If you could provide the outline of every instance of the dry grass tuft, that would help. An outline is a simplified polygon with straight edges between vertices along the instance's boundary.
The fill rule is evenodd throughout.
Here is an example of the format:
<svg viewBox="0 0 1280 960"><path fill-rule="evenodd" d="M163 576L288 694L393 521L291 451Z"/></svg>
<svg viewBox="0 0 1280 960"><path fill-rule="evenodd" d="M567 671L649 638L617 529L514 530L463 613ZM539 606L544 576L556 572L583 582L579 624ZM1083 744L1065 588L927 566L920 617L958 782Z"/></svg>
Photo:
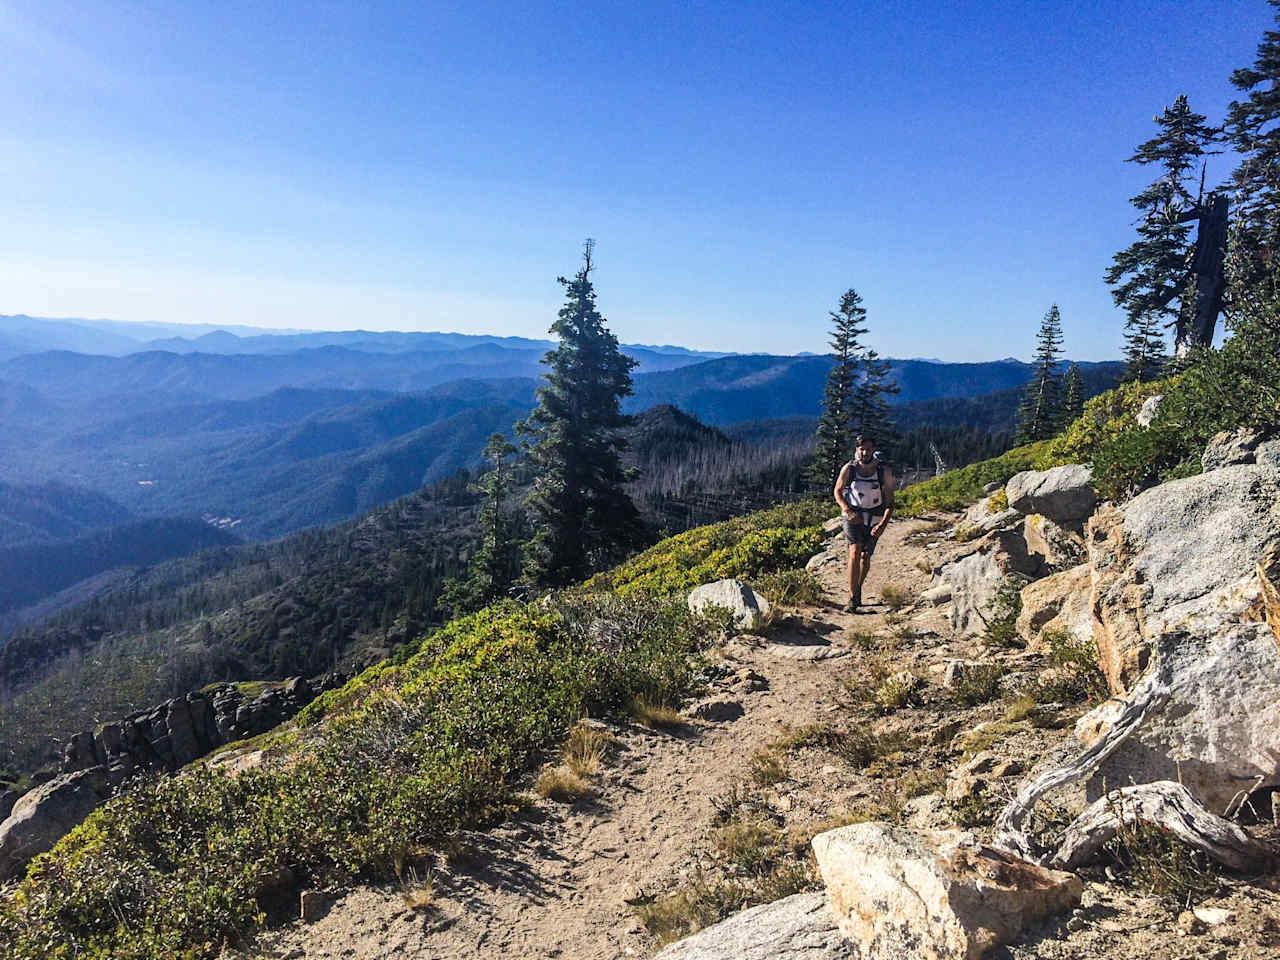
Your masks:
<svg viewBox="0 0 1280 960"><path fill-rule="evenodd" d="M890 583L883 586L880 592L881 597L891 612L897 612L910 604L911 600L911 593L906 588L894 583Z"/></svg>
<svg viewBox="0 0 1280 960"><path fill-rule="evenodd" d="M759 749L754 752L750 759L750 771L753 781L761 786L770 786L787 779L788 775L784 761L779 755L769 749Z"/></svg>
<svg viewBox="0 0 1280 960"><path fill-rule="evenodd" d="M972 707L987 703L998 697L1000 682L1007 672L1005 667L1002 663L968 664L962 674L952 687L952 698L964 706Z"/></svg>
<svg viewBox="0 0 1280 960"><path fill-rule="evenodd" d="M535 790L541 797L564 803L571 803L590 795L592 791L590 785L581 777L564 765L557 765L543 769L535 783Z"/></svg>
<svg viewBox="0 0 1280 960"><path fill-rule="evenodd" d="M848 629L845 633L844 638L849 645L864 651L875 650L882 644L882 637L874 632Z"/></svg>
<svg viewBox="0 0 1280 960"><path fill-rule="evenodd" d="M1028 719L1036 710L1038 705L1035 696L1025 691L1012 698L1006 707L1003 718L1006 722L1013 723Z"/></svg>
<svg viewBox="0 0 1280 960"><path fill-rule="evenodd" d="M917 694L921 683L920 679L907 671L898 671L887 678L875 689L872 699L881 712L888 713L918 702Z"/></svg>
<svg viewBox="0 0 1280 960"><path fill-rule="evenodd" d="M410 868L408 877L402 885L402 899L408 908L415 911L423 911L433 908L435 879L434 874L429 871L419 878L416 871Z"/></svg>
<svg viewBox="0 0 1280 960"><path fill-rule="evenodd" d="M630 710L632 714L641 725L654 729L678 729L686 726L686 721L676 710L667 705L656 703L644 697L636 697L631 701Z"/></svg>
<svg viewBox="0 0 1280 960"><path fill-rule="evenodd" d="M766 872L773 857L779 838L777 827L757 819L736 820L718 829L712 835L712 847L721 855L752 875L761 875Z"/></svg>
<svg viewBox="0 0 1280 960"><path fill-rule="evenodd" d="M563 751L563 763L573 773L581 778L593 776L603 766L611 749L617 745L617 738L608 732L584 723L578 723L571 731Z"/></svg>

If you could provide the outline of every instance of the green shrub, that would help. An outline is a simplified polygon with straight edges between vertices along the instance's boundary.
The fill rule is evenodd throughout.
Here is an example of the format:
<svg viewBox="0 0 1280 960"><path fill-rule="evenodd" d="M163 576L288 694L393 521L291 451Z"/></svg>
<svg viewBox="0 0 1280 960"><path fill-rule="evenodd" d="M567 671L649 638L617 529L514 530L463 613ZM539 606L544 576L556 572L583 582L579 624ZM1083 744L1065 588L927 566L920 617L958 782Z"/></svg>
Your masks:
<svg viewBox="0 0 1280 960"><path fill-rule="evenodd" d="M1097 648L1092 638L1079 639L1065 630L1048 629L1041 632L1041 640L1048 648L1051 662L1060 669L1057 678L1040 682L1035 691L1036 699L1042 702L1077 702L1090 699L1104 699L1110 694L1107 681L1099 666Z"/></svg>
<svg viewBox="0 0 1280 960"><path fill-rule="evenodd" d="M694 623L681 604L608 595L568 597L526 606L506 602L453 622L427 640L401 665L368 669L314 713L301 747L283 763L229 776L201 765L180 776L149 779L105 804L47 854L35 859L22 883L0 903L0 955L15 958L130 958L215 955L223 943L259 926L268 903L295 887L392 876L409 849L441 839L461 827L482 824L510 797L511 783L555 751L579 716L621 713L635 696L673 702L694 685Z"/></svg>
<svg viewBox="0 0 1280 960"><path fill-rule="evenodd" d="M1035 461L1043 455L1050 441L1043 441L1011 449L998 457L968 465L906 488L895 496L895 515L905 517L916 516L931 510L954 510L974 502L981 497L983 487L994 482L1005 483L1015 474L1032 468Z"/></svg>
<svg viewBox="0 0 1280 960"><path fill-rule="evenodd" d="M586 589L612 589L620 594L645 593L660 596L674 595L706 582L732 577L749 580L803 565L822 545L820 523L834 511L828 503L804 500L684 532L659 543L616 568L591 578Z"/></svg>
<svg viewBox="0 0 1280 960"><path fill-rule="evenodd" d="M1022 610L1021 591L1026 582L1020 578L1012 575L1004 578L997 587L986 613L986 626L983 638L987 645L998 648L1010 648L1024 646L1016 628L1016 621Z"/></svg>
<svg viewBox="0 0 1280 960"><path fill-rule="evenodd" d="M1153 395L1165 393L1173 383L1170 379L1144 383L1133 382L1102 393L1086 402L1081 416L1073 422L1058 436L1050 440L1034 463L1034 469L1041 470L1068 463L1092 462L1096 452L1136 426L1136 416L1145 400Z"/></svg>
<svg viewBox="0 0 1280 960"><path fill-rule="evenodd" d="M1006 672L1005 665L998 663L968 665L952 688L952 695L955 700L963 705L971 707L980 705L998 698L1000 682Z"/></svg>
<svg viewBox="0 0 1280 960"><path fill-rule="evenodd" d="M1245 428L1269 429L1280 425L1280 298L1272 284L1261 284L1258 290L1244 292L1232 335L1220 349L1204 349L1193 355L1177 375L1156 383L1128 385L1089 401L1085 414L1060 440L1051 441L1049 461L1088 460L1094 465L1094 483L1105 498L1124 499L1151 485L1197 473L1205 444L1217 433ZM1164 395L1157 415L1148 428L1138 427L1135 417L1143 399L1157 392Z"/></svg>
<svg viewBox="0 0 1280 960"><path fill-rule="evenodd" d="M806 569L794 568L765 574L757 578L755 585L764 596L775 603L784 605L807 604L815 604L823 597L823 589L816 577Z"/></svg>

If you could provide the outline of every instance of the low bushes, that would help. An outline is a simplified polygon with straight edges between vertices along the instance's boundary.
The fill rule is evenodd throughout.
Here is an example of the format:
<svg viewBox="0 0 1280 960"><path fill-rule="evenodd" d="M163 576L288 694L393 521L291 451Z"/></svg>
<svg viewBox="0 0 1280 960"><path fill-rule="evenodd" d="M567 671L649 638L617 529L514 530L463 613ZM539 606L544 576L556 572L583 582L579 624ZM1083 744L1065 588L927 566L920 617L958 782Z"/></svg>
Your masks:
<svg viewBox="0 0 1280 960"><path fill-rule="evenodd" d="M368 670L312 714L303 747L284 765L247 771L234 778L200 766L179 777L153 779L110 801L31 867L25 881L0 904L0 955L17 958L128 958L213 955L223 942L256 927L273 895L296 887L392 875L409 850L491 816L510 796L508 784L554 750L580 715L622 713L636 696L670 704L692 687L697 624L679 603L596 595L531 605L503 604L454 622L427 640L403 665Z"/></svg>
<svg viewBox="0 0 1280 960"><path fill-rule="evenodd" d="M687 531L660 543L610 571L598 575L586 583L587 589L611 589L623 594L673 595L699 585L730 577L749 579L803 565L822 545L820 523L835 513L832 506L820 501L803 501Z"/></svg>
<svg viewBox="0 0 1280 960"><path fill-rule="evenodd" d="M994 482L1005 483L1016 473L1035 468L1036 461L1043 457L1051 440L1013 448L999 457L971 464L909 487L898 493L895 498L895 515L904 517L915 516L934 510L954 510L968 505L981 497L983 487Z"/></svg>

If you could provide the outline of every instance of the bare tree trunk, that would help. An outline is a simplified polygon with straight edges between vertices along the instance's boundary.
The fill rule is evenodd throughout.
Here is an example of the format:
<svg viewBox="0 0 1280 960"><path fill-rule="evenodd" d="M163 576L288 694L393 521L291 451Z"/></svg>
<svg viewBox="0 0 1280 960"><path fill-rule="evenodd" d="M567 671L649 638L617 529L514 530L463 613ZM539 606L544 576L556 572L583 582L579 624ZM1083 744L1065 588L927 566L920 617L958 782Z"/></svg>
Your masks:
<svg viewBox="0 0 1280 960"><path fill-rule="evenodd" d="M1241 871L1259 870L1267 866L1274 853L1238 826L1204 809L1181 784L1171 781L1158 781L1112 791L1091 805L1066 831L1049 864L1058 869L1074 870L1096 858L1102 847L1126 825L1144 822L1163 828L1182 841L1229 868Z"/></svg>
<svg viewBox="0 0 1280 960"><path fill-rule="evenodd" d="M1189 276L1194 290L1194 303L1184 304L1183 311L1177 322L1175 336L1175 355L1182 358L1193 349L1212 345L1218 316L1221 312L1225 288L1225 274L1224 265L1227 237L1229 202L1225 194L1211 193L1195 209L1198 214L1197 238L1193 250Z"/></svg>

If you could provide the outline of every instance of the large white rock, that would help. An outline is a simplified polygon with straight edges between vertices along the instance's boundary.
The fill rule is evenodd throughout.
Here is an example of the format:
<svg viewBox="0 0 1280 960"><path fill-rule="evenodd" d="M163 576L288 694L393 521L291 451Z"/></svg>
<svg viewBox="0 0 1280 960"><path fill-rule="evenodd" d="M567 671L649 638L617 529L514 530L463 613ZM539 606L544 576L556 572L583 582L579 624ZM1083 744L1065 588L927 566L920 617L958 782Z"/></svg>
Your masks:
<svg viewBox="0 0 1280 960"><path fill-rule="evenodd" d="M1076 565L1084 559L1085 548L1080 525L1064 526L1040 514L1032 514L1026 518L1023 531L1029 553L1041 555L1048 567L1055 570L1063 570Z"/></svg>
<svg viewBox="0 0 1280 960"><path fill-rule="evenodd" d="M1260 465L1238 465L1163 484L1146 491L1118 509L1104 508L1091 520L1086 535L1091 570L1093 603L1098 620L1095 635L1103 668L1115 693L1130 689L1148 666L1150 651L1161 632L1208 605L1212 593L1251 574L1268 549L1280 544L1280 470Z"/></svg>
<svg viewBox="0 0 1280 960"><path fill-rule="evenodd" d="M1158 416L1164 398L1164 394L1157 394L1147 398L1141 406L1136 416L1136 423L1143 428L1148 428Z"/></svg>
<svg viewBox="0 0 1280 960"><path fill-rule="evenodd" d="M702 585L692 590L687 601L689 610L697 614L711 606L729 609L733 614L736 626L740 629L750 630L758 626L763 618L768 615L771 605L767 598L753 591L751 587L737 579L725 579Z"/></svg>
<svg viewBox="0 0 1280 960"><path fill-rule="evenodd" d="M1004 530L992 534L983 540L980 549L944 567L939 575L952 586L950 624L958 636L977 636L985 632L992 610L992 602L1004 580L1013 579L1020 584L1043 573L1044 566L1040 556L1028 554L1026 543L1019 530Z"/></svg>
<svg viewBox="0 0 1280 960"><path fill-rule="evenodd" d="M107 771L102 765L61 775L29 791L18 800L8 817L0 826L0 879L7 879L15 875L35 856L48 850L103 802L110 793Z"/></svg>
<svg viewBox="0 0 1280 960"><path fill-rule="evenodd" d="M863 823L819 834L811 841L840 931L856 945L856 956L878 960L977 960L998 944L1009 942L1038 920L1073 907L1080 902L1082 884L1074 875L1044 868L981 844L973 835L956 831L916 831L886 823Z"/></svg>
<svg viewBox="0 0 1280 960"><path fill-rule="evenodd" d="M1280 786L1280 655L1272 629L1266 622L1238 622L1239 612L1226 602L1190 618L1159 638L1160 671L1168 673L1171 689L1168 700L1105 760L1086 785L1089 799L1100 797L1106 788L1167 779L1182 783L1203 806L1217 814L1234 809L1244 794L1259 788ZM1116 718L1122 705L1108 701L1082 733L1092 740Z"/></svg>
<svg viewBox="0 0 1280 960"><path fill-rule="evenodd" d="M858 956L836 926L824 895L816 893L801 893L746 910L667 947L656 955L655 960L811 960L853 960Z"/></svg>
<svg viewBox="0 0 1280 960"><path fill-rule="evenodd" d="M1025 471L1014 475L1005 486L1009 507L1025 514L1041 514L1059 523L1079 522L1087 518L1092 512L1097 502L1096 495L1091 485L1091 469L1080 464L1070 464L1043 471Z"/></svg>
<svg viewBox="0 0 1280 960"><path fill-rule="evenodd" d="M1022 607L1016 622L1017 630L1030 649L1038 650L1041 633L1047 629L1064 631L1079 641L1091 639L1093 634L1090 571L1087 564L1079 565L1033 582L1024 587L1021 592Z"/></svg>

